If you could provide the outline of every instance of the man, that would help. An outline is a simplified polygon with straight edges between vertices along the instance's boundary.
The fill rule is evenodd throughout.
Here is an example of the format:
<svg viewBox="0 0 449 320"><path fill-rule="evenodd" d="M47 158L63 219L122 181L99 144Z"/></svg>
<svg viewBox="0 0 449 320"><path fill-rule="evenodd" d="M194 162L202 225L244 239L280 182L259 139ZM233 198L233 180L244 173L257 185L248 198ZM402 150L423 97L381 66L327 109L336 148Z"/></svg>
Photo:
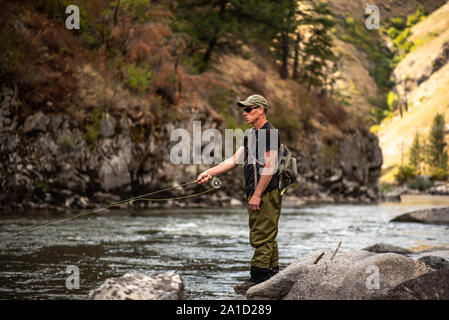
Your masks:
<svg viewBox="0 0 449 320"><path fill-rule="evenodd" d="M251 261L250 278L247 282L234 286L236 293L245 294L250 287L262 282L279 272L278 259L278 248L276 240L282 200L279 189L279 179L276 174L277 166L277 157L280 143L278 132L267 120L266 112L269 106L267 100L259 95L251 95L244 101L237 102L237 106L241 108L247 123L251 124L253 128L245 132L244 142L232 157L200 174L197 179L198 183L205 183L214 176L227 172L244 161L244 170L245 188L248 205L250 236L250 244L255 250Z"/></svg>

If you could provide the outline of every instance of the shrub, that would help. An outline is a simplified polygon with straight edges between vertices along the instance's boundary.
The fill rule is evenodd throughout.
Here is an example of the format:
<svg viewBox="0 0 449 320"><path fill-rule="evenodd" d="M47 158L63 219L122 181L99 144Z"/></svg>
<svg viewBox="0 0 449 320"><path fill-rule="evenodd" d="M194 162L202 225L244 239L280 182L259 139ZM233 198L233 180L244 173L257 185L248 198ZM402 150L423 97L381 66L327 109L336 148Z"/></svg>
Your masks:
<svg viewBox="0 0 449 320"><path fill-rule="evenodd" d="M407 17L407 21L406 23L407 27L410 27L416 24L425 19L425 18L428 14L428 13L424 7L420 5L416 10L415 13L412 14Z"/></svg>
<svg viewBox="0 0 449 320"><path fill-rule="evenodd" d="M128 88L138 91L142 92L147 90L150 86L152 82L152 72L144 67L138 67L134 65L129 65L126 69L125 83Z"/></svg>
<svg viewBox="0 0 449 320"><path fill-rule="evenodd" d="M427 178L420 176L418 176L410 183L409 188L412 189L422 191L424 191L431 188L432 186L432 182Z"/></svg>
<svg viewBox="0 0 449 320"><path fill-rule="evenodd" d="M395 28L399 30L403 30L405 26L403 18L399 17L394 17L390 19L391 25Z"/></svg>
<svg viewBox="0 0 449 320"><path fill-rule="evenodd" d="M448 172L441 168L435 168L430 174L430 179L433 181L445 181L447 180L449 175Z"/></svg>
<svg viewBox="0 0 449 320"><path fill-rule="evenodd" d="M399 98L398 97L394 92L390 91L388 94L387 98L387 102L389 109L389 111L394 111L397 107L399 102Z"/></svg>
<svg viewBox="0 0 449 320"><path fill-rule="evenodd" d="M412 179L416 177L415 170L416 170L413 166L407 165L401 165L400 167L399 165L398 171L395 175L395 179L397 183L401 185Z"/></svg>

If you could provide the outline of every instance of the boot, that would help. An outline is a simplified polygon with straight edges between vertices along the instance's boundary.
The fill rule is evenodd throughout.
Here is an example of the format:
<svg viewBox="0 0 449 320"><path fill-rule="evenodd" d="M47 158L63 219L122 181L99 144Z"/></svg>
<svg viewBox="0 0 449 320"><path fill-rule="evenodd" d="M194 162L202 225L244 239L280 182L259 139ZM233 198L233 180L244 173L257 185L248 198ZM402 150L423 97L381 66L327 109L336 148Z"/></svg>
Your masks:
<svg viewBox="0 0 449 320"><path fill-rule="evenodd" d="M239 294L245 295L247 291L250 287L254 286L267 280L270 278L270 270L268 269L251 266L251 268L250 272L251 278L247 281L241 284L238 284L234 286L234 291Z"/></svg>
<svg viewBox="0 0 449 320"><path fill-rule="evenodd" d="M270 278L277 274L278 272L279 274L279 266L275 266L277 267L270 267L269 270Z"/></svg>

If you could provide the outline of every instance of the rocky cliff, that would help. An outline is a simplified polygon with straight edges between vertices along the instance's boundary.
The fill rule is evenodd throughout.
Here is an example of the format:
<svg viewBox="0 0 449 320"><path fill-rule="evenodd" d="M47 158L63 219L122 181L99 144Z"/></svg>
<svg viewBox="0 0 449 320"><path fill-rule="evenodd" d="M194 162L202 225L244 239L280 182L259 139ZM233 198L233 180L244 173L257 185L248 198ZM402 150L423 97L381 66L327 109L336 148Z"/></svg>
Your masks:
<svg viewBox="0 0 449 320"><path fill-rule="evenodd" d="M9 64L2 60L2 77L0 85L0 209L13 210L34 208L58 210L91 208L194 180L207 165L174 165L170 160L170 134L176 128L184 128L192 132L192 121L201 121L203 129L216 128L223 132L225 128L245 127L235 105L236 101L254 93L260 93L267 97L273 107L268 115L269 120L280 130L281 140L291 148L298 158L300 175L296 184L289 190L285 203L301 204L305 202L336 201L376 201L378 194L377 181L382 163L382 154L376 137L367 131L359 116L351 114L335 101L306 91L302 85L291 79L281 79L276 65L265 58L264 51L249 45L250 59L225 52L213 62L213 67L201 74L195 74L176 57L180 39L170 29L165 17L171 16L165 7L147 23L139 24L124 14L122 24L116 25L107 44L95 50L89 49L77 33L59 27L61 20L53 19L27 2L22 6L8 7L8 19L3 21L12 35L1 44L14 54L23 58L21 64L8 55ZM223 177L223 189L209 196L168 203L135 202L127 205L135 207L231 205L243 203L242 167ZM204 186L189 185L158 196L186 195L204 191ZM146 60L152 71L143 77L133 61ZM115 45L124 52L114 56L111 52ZM145 91L140 90L140 86L149 86Z"/></svg>

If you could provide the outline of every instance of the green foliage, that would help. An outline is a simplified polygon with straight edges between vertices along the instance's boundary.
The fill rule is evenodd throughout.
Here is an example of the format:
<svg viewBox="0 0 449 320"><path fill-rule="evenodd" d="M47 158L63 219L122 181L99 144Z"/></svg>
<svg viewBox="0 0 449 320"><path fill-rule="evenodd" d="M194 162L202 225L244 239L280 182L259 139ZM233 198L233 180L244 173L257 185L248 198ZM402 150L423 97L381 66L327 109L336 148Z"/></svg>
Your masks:
<svg viewBox="0 0 449 320"><path fill-rule="evenodd" d="M379 38L378 38L376 33L367 29L362 22L348 16L344 21L343 26L346 32L345 36L341 39L354 44L363 50L374 63L375 67L372 74L377 84L381 89L391 87L392 83L390 79L390 75L393 69L392 61L392 57Z"/></svg>
<svg viewBox="0 0 449 320"><path fill-rule="evenodd" d="M423 20L425 19L428 14L427 10L422 6L420 5L415 12L407 17L407 21L406 23L407 27L411 27Z"/></svg>
<svg viewBox="0 0 449 320"><path fill-rule="evenodd" d="M238 119L234 115L230 110L230 106L233 106L232 101L232 97L231 92L224 89L216 89L213 94L208 98L209 102L219 114L223 116L225 120L226 124L226 128L231 129L236 129L240 127Z"/></svg>
<svg viewBox="0 0 449 320"><path fill-rule="evenodd" d="M397 183L401 185L416 177L415 168L415 167L408 165L403 165L398 167L398 171L395 175L395 179Z"/></svg>
<svg viewBox="0 0 449 320"><path fill-rule="evenodd" d="M414 167L417 168L418 174L420 173L421 162L422 163L424 159L423 151L423 147L420 135L418 132L415 135L412 145L409 152L409 164Z"/></svg>
<svg viewBox="0 0 449 320"><path fill-rule="evenodd" d="M409 188L412 189L421 191L425 191L429 189L433 186L430 180L420 176L419 176L414 179L413 179L409 185Z"/></svg>
<svg viewBox="0 0 449 320"><path fill-rule="evenodd" d="M120 0L120 8L132 14L135 18L141 22L145 22L149 20L151 15L151 0ZM118 0L115 0L112 5L115 7L117 3Z"/></svg>
<svg viewBox="0 0 449 320"><path fill-rule="evenodd" d="M382 182L384 183L380 183L379 188L379 192L382 193L389 193L393 191L394 189L394 185L390 183L388 183Z"/></svg>
<svg viewBox="0 0 449 320"><path fill-rule="evenodd" d="M449 176L447 171L441 168L434 168L430 173L430 179L433 181L445 181L448 179L448 175Z"/></svg>
<svg viewBox="0 0 449 320"><path fill-rule="evenodd" d="M200 73L205 71L213 54L217 51L218 46L235 49L241 47L235 40L248 26L249 22L238 19L239 11L239 7L243 4L239 1L232 0L212 1L184 0L186 1L178 1L176 13L179 21L174 21L172 25L174 31L188 36L188 56L194 57L191 65ZM197 57L201 54L201 58Z"/></svg>
<svg viewBox="0 0 449 320"><path fill-rule="evenodd" d="M37 180L36 185L37 188L42 190L43 191L47 191L49 187L48 186L44 181L38 181Z"/></svg>
<svg viewBox="0 0 449 320"><path fill-rule="evenodd" d="M302 49L303 55L303 63L301 74L301 82L306 83L309 89L312 87L323 88L332 90L333 85L336 80L331 77L335 70L331 70L330 66L335 65L339 59L335 53L333 47L333 40L332 35L329 31L336 25L336 21L326 2L321 2L315 5L313 12L317 17L309 16L303 20L303 23L309 25L311 29L309 38Z"/></svg>
<svg viewBox="0 0 449 320"><path fill-rule="evenodd" d="M98 142L100 137L100 129L101 123L104 118L104 114L102 110L99 108L95 108L88 123L85 128L86 130L83 136L89 146L89 148L93 148Z"/></svg>
<svg viewBox="0 0 449 320"><path fill-rule="evenodd" d="M128 88L139 92L143 92L149 89L152 82L152 72L144 66L140 67L131 64L126 67L125 78L125 83Z"/></svg>
<svg viewBox="0 0 449 320"><path fill-rule="evenodd" d="M392 91L390 91L387 96L387 104L389 108L389 111L393 111L397 108L399 101L399 99L397 95Z"/></svg>
<svg viewBox="0 0 449 320"><path fill-rule="evenodd" d="M400 17L394 17L390 19L391 26L398 30L403 30L405 26L404 21L404 19Z"/></svg>
<svg viewBox="0 0 449 320"><path fill-rule="evenodd" d="M434 118L433 123L431 129L429 133L428 141L427 154L427 160L428 164L432 167L437 167L447 171L447 154L445 138L445 122L444 115L438 113Z"/></svg>

